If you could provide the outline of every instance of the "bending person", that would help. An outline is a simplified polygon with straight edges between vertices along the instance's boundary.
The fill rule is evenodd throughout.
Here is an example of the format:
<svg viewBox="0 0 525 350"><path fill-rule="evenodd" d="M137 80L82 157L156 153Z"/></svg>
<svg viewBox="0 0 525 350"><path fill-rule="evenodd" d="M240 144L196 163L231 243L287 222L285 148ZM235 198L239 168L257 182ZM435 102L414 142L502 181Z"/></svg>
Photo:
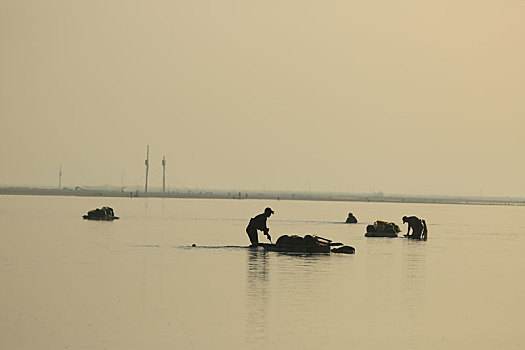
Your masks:
<svg viewBox="0 0 525 350"><path fill-rule="evenodd" d="M259 244L258 239L258 230L263 231L267 237L271 242L271 237L269 233L269 229L267 226L267 219L275 212L269 207L264 210L264 213L258 215L250 219L249 223L246 229L249 238L252 246L256 246Z"/></svg>
<svg viewBox="0 0 525 350"><path fill-rule="evenodd" d="M411 217L404 216L402 219L404 223L408 223L408 228L407 233L404 237L415 239L421 239L421 235L423 230L423 225L420 219L415 216L409 216ZM410 231L412 228L412 235L410 235Z"/></svg>

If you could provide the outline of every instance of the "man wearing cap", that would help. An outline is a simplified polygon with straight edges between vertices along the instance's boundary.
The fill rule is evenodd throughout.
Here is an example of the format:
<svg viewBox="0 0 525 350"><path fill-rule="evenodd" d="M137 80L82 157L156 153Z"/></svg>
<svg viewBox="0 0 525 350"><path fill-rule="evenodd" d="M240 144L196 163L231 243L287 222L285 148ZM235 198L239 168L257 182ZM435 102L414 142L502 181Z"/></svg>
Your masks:
<svg viewBox="0 0 525 350"><path fill-rule="evenodd" d="M421 220L418 217L414 216L409 216L411 217L404 216L402 219L404 223L408 223L408 228L407 233L404 237L415 239L419 239L421 238L421 234L423 230L423 224ZM410 229L412 229L412 235L410 235Z"/></svg>
<svg viewBox="0 0 525 350"><path fill-rule="evenodd" d="M250 219L249 223L246 229L249 238L252 246L257 246L259 242L258 241L258 230L263 231L267 237L271 242L271 237L269 233L269 229L266 224L267 222L267 218L271 216L275 212L271 208L267 207L264 211L264 213L258 215Z"/></svg>

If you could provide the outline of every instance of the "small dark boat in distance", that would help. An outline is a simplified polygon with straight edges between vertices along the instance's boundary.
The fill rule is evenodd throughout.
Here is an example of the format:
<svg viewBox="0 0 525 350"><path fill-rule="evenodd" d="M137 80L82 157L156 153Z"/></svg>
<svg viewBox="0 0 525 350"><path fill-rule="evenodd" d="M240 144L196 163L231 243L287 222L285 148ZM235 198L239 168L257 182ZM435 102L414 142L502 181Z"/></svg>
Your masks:
<svg viewBox="0 0 525 350"><path fill-rule="evenodd" d="M92 220L112 221L120 218L116 216L115 217L113 209L110 207L101 207L103 208L99 208L91 210L86 214L88 215L83 215L83 219Z"/></svg>

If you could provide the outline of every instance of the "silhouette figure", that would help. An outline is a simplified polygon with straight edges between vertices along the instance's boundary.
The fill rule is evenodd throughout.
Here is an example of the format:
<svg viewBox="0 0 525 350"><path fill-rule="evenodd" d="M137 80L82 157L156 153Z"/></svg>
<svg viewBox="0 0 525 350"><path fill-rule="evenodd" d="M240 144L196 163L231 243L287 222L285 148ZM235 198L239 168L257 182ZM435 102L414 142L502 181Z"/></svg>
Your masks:
<svg viewBox="0 0 525 350"><path fill-rule="evenodd" d="M409 216L411 217L404 216L402 219L404 223L408 223L408 228L407 233L405 237L413 239L421 239L421 235L423 231L424 226L422 222L418 217L414 216ZM412 235L410 235L410 231L412 228Z"/></svg>
<svg viewBox="0 0 525 350"><path fill-rule="evenodd" d="M269 233L269 229L267 226L267 219L275 212L269 207L264 210L264 213L258 215L250 219L249 223L246 229L249 238L252 246L256 246L259 244L258 239L258 230L263 231L271 243L271 237Z"/></svg>
<svg viewBox="0 0 525 350"><path fill-rule="evenodd" d="M347 219L346 218L346 223L356 223L358 222L356 217L351 213L349 213Z"/></svg>

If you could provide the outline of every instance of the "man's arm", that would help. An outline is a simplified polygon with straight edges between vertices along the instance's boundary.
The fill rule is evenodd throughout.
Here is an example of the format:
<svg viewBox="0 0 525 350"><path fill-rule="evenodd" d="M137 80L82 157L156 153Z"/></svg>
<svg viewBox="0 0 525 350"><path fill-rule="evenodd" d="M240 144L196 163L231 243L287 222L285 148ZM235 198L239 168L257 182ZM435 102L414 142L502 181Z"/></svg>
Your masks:
<svg viewBox="0 0 525 350"><path fill-rule="evenodd" d="M264 234L270 241L271 243L271 237L269 233L269 228L267 226L267 218L268 217L264 216L262 218L262 230L264 233Z"/></svg>
<svg viewBox="0 0 525 350"><path fill-rule="evenodd" d="M267 226L267 219L266 215L262 214L260 214L253 218L252 222L253 226L264 233L271 242L271 237L269 233L269 229Z"/></svg>
<svg viewBox="0 0 525 350"><path fill-rule="evenodd" d="M408 237L410 236L410 232L411 226L410 222L406 223L408 224L408 228L407 233L405 236Z"/></svg>

